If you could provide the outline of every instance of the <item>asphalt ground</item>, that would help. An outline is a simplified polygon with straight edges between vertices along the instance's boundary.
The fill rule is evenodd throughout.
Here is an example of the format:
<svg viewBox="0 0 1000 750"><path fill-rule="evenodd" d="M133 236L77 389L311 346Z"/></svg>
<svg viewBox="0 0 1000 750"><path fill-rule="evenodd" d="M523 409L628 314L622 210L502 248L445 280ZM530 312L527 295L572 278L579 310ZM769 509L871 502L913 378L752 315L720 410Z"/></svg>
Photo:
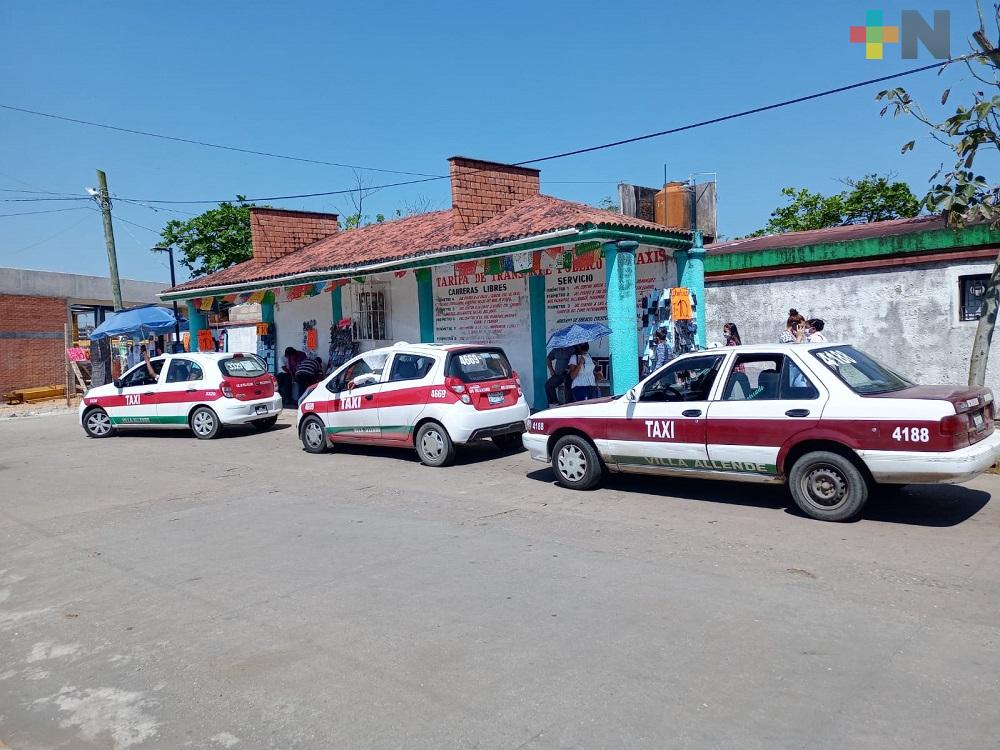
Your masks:
<svg viewBox="0 0 1000 750"><path fill-rule="evenodd" d="M286 415L272 432L239 431L205 442L184 433L141 432L104 440L87 439L71 415L6 420L0 424L0 748L521 748L983 748L1000 746L1000 540L999 477L988 475L959 487L924 487L872 501L859 523L825 524L800 516L781 487L615 476L597 491L580 493L556 487L549 467L486 446L461 452L457 467L430 470L405 451L347 449L319 457L302 452Z"/></svg>

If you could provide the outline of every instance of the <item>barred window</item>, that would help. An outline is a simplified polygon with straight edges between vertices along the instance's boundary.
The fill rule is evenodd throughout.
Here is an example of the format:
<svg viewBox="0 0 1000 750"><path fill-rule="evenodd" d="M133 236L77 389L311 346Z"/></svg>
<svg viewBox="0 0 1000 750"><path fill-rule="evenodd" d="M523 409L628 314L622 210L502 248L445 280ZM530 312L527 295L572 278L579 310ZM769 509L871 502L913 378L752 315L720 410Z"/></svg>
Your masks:
<svg viewBox="0 0 1000 750"><path fill-rule="evenodd" d="M978 320L981 315L981 309L985 295L989 274L980 274L959 277L959 297L960 303L959 320L964 321Z"/></svg>
<svg viewBox="0 0 1000 750"><path fill-rule="evenodd" d="M354 295L355 307L353 314L354 337L358 340L389 340L391 336L390 325L390 304L389 285L382 282L367 282L358 286Z"/></svg>

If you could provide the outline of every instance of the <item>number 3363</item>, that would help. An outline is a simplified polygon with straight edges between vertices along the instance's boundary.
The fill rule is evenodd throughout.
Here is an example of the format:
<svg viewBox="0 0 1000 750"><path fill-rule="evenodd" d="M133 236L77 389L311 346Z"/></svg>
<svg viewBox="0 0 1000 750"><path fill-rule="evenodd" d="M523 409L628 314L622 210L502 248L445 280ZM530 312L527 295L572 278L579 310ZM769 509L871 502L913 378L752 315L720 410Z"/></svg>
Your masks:
<svg viewBox="0 0 1000 750"><path fill-rule="evenodd" d="M903 427L897 427L892 433L892 438L897 441L914 442L921 442L926 443L930 441L930 433L929 428Z"/></svg>

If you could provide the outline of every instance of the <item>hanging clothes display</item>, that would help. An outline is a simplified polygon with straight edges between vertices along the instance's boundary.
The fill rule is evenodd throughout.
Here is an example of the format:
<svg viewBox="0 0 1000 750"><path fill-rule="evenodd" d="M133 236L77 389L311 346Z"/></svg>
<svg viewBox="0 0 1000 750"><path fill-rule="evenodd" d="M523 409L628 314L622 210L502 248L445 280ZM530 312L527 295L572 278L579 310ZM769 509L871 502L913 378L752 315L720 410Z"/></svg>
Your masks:
<svg viewBox="0 0 1000 750"><path fill-rule="evenodd" d="M330 331L329 370L331 371L344 364L356 354L359 345L353 339L351 318L347 318L332 325Z"/></svg>

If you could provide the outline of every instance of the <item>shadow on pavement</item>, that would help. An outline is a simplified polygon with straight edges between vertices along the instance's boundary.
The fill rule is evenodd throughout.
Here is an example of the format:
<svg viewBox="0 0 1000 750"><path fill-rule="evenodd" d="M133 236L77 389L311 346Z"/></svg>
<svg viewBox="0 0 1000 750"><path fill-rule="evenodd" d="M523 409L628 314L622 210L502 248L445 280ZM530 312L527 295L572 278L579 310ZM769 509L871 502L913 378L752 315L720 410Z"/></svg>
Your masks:
<svg viewBox="0 0 1000 750"><path fill-rule="evenodd" d="M133 437L186 439L197 440L189 429L160 429L128 428L115 433L112 439ZM215 439L222 440L259 435L290 429L293 425L278 423L263 431L250 426L226 426Z"/></svg>
<svg viewBox="0 0 1000 750"><path fill-rule="evenodd" d="M991 495L983 491L958 485L912 485L892 492L881 491L876 488L871 495L860 520L931 527L946 527L960 524L975 515L990 501ZM805 517L793 502L785 486L749 484L721 481L615 474L606 477L600 488L647 495L705 501L722 504L784 510L791 515ZM556 479L550 467L529 472L527 478L554 485Z"/></svg>
<svg viewBox="0 0 1000 750"><path fill-rule="evenodd" d="M390 447L355 445L341 443L334 446L330 453L351 456L383 457L406 461L410 463L420 463L413 446ZM490 443L459 446L456 455L455 466L474 465L499 459L512 454L512 451L502 451Z"/></svg>

